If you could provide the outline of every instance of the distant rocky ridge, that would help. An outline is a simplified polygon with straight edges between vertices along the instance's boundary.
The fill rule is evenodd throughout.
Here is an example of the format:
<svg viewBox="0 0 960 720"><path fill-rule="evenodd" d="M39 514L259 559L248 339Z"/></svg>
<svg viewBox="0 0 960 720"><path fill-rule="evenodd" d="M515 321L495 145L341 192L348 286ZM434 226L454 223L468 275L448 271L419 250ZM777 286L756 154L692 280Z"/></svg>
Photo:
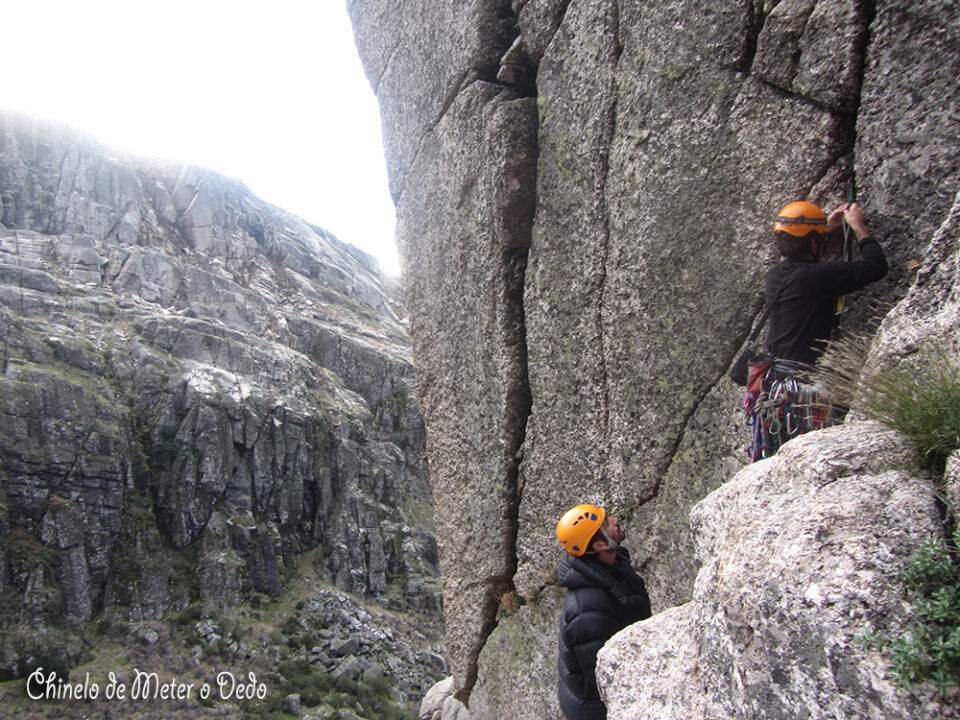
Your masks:
<svg viewBox="0 0 960 720"><path fill-rule="evenodd" d="M740 392L725 376L758 315L763 274L775 259L769 220L785 202L805 196L827 206L843 201L845 180L855 176L872 228L888 252L889 277L849 301L844 329L866 332L918 282L919 289L896 314L901 334L909 334L936 298L948 295L956 272L948 242L939 234L960 186L960 44L954 2L759 0L722 4L675 0L630 3L623 0L349 0L357 44L380 105L400 244L438 516L445 613L454 698L468 704L472 718L557 718L554 624L560 596L552 578L558 552L552 528L563 510L585 499L610 505L627 518L629 542L658 611L696 599L696 578L710 555L699 552L689 511L738 473L745 461ZM776 717L781 705L729 705L730 717ZM957 335L950 303L934 323L938 334ZM521 607L511 613L501 599L517 591ZM630 673L627 655L614 676L623 683ZM671 649L659 647L649 663L665 662ZM454 705L438 693L430 707ZM932 257L948 263L939 278Z"/></svg>
<svg viewBox="0 0 960 720"><path fill-rule="evenodd" d="M21 674L36 642L71 653L71 634L55 630L100 618L147 620L194 602L223 610L253 593L280 595L290 560L313 547L322 549L316 578L393 608L438 616L437 561L424 450L424 428L413 390L413 369L402 304L372 258L317 227L258 199L240 183L201 169L149 163L116 154L88 138L10 114L0 114L0 592L3 598L0 677Z"/></svg>

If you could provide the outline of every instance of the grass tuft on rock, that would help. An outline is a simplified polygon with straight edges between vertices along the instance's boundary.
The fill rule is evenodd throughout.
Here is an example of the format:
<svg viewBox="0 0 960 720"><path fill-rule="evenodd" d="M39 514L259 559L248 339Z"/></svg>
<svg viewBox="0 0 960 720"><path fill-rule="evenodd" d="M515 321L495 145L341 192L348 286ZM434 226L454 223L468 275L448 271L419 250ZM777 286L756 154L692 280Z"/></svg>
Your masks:
<svg viewBox="0 0 960 720"><path fill-rule="evenodd" d="M960 359L943 347L924 347L906 361L868 373L863 372L870 345L870 338L866 336L849 336L829 344L811 378L835 404L852 408L866 416L904 434L914 442L929 465L942 471L948 454L960 447Z"/></svg>

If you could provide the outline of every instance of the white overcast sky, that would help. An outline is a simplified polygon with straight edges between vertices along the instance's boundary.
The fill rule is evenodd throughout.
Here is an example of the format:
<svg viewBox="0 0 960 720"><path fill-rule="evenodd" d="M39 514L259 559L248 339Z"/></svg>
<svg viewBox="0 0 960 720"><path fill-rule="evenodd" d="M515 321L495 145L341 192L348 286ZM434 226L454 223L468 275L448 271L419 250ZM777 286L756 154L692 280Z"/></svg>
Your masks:
<svg viewBox="0 0 960 720"><path fill-rule="evenodd" d="M4 68L0 76L0 105L85 130L109 146L142 156L202 166L239 179L261 198L299 215L376 256L385 273L400 274L394 239L394 210L388 191L377 104L357 55L344 0L206 0L151 2L144 0L13 0L0 3L4 30L0 51Z"/></svg>

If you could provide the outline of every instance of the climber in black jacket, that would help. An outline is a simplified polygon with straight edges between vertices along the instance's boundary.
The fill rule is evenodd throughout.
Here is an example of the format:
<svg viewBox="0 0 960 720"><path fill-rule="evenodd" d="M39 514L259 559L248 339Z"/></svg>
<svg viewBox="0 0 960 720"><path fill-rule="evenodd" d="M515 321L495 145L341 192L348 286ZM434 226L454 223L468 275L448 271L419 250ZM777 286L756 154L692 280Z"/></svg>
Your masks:
<svg viewBox="0 0 960 720"><path fill-rule="evenodd" d="M568 589L559 625L559 700L562 711L569 720L606 720L606 708L599 696L595 673L597 653L609 638L628 625L650 617L650 603L643 581L631 566L628 551L619 545L626 537L619 520L595 505L579 505L566 512L557 525L557 536L566 553L561 560L558 569L559 583Z"/></svg>
<svg viewBox="0 0 960 720"><path fill-rule="evenodd" d="M827 216L818 206L806 201L795 201L783 207L774 225L775 237L782 260L767 273L765 285L765 300L770 313L766 348L778 359L809 366L814 365L828 341L838 319L836 304L837 297L859 290L883 277L887 271L887 264L883 250L867 228L862 209L858 203L838 207ZM821 260L827 235L839 227L844 218L859 242L860 258L847 260Z"/></svg>
<svg viewBox="0 0 960 720"><path fill-rule="evenodd" d="M765 284L765 300L769 318L765 357L751 363L743 405L750 430L750 440L747 450L751 462L770 457L790 438L835 424L843 415L843 409L833 406L809 376L838 323L843 303L838 299L882 278L888 270L883 250L867 228L862 208L856 203L841 205L828 215L818 206L806 200L798 200L783 206L774 223L774 234L781 257L780 262L768 271ZM839 229L844 219L858 241L860 258L825 260L823 254L829 235Z"/></svg>

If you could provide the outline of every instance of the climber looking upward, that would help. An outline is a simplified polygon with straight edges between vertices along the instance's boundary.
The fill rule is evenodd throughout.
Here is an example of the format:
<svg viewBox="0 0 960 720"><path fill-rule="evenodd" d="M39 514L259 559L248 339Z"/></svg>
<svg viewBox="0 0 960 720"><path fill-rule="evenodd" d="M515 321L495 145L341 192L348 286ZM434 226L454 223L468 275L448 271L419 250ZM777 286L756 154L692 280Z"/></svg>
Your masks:
<svg viewBox="0 0 960 720"><path fill-rule="evenodd" d="M566 553L561 559L558 569L558 579L567 592L559 624L559 700L562 711L569 720L606 720L606 708L599 696L595 674L597 653L609 638L630 624L650 617L650 603L643 581L631 565L628 551L620 545L627 536L618 519L597 506L585 504L568 509L556 526L557 537Z"/></svg>
<svg viewBox="0 0 960 720"><path fill-rule="evenodd" d="M769 318L765 359L751 364L744 406L751 426L751 443L748 451L752 461L773 455L782 443L794 436L823 427L831 422L832 411L813 386L805 381L804 372L810 370L819 358L838 321L838 297L860 289L882 278L887 273L887 263L882 249L867 228L862 208L856 203L840 205L827 216L821 208L809 201L794 201L782 208L774 223L774 235L781 257L780 261L768 271L765 284L765 300ZM848 260L822 259L828 234L839 229L844 219L859 243L860 257Z"/></svg>

